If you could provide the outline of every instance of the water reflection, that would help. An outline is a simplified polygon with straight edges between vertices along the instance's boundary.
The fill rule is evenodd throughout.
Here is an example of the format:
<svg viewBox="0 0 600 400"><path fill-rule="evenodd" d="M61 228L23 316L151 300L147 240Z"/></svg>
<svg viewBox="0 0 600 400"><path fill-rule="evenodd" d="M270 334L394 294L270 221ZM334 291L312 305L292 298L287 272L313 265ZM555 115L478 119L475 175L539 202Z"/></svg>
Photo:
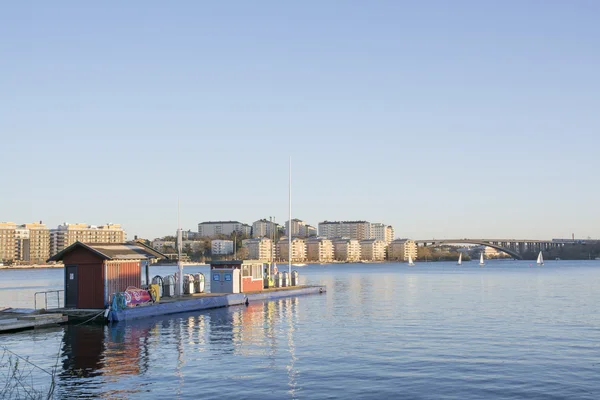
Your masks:
<svg viewBox="0 0 600 400"><path fill-rule="evenodd" d="M289 391L293 398L297 385L295 336L298 314L298 298L286 298L275 301L255 302L248 305L210 310L200 313L186 313L115 324L107 326L97 325L67 326L64 330L62 349L63 363L59 378L58 393L63 397L91 398L96 397L126 397L142 391L150 391L158 382L145 380L144 375L154 376L160 369L165 376L170 376L169 383L175 396L183 396L188 374L199 367L205 368L209 361L228 356L258 358L270 368L276 367L278 354L288 351L286 367Z"/></svg>

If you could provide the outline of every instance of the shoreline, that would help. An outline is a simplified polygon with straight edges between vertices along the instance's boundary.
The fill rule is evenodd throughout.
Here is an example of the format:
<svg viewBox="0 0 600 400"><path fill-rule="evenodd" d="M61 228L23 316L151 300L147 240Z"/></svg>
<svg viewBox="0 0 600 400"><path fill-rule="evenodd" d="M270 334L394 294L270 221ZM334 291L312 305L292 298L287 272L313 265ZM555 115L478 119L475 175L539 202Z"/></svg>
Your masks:
<svg viewBox="0 0 600 400"><path fill-rule="evenodd" d="M37 264L33 265L18 265L8 266L4 265L0 266L0 270L5 270L24 269L49 269L60 268L64 268L64 264L48 265L44 265L46 264L40 265Z"/></svg>

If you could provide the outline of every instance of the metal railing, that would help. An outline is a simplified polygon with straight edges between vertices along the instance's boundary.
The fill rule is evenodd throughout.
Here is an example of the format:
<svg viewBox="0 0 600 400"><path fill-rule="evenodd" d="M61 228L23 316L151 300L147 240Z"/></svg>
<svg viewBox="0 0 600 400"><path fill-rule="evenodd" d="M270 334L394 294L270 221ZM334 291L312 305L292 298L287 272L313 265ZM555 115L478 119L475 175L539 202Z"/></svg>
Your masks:
<svg viewBox="0 0 600 400"><path fill-rule="evenodd" d="M56 307L52 307L55 308L61 308L62 306L60 300L60 292L64 292L64 290L52 290L50 291L36 292L34 295L34 309L38 310L37 309L37 298L38 294L44 294L44 309L49 309L48 306L48 294L56 293ZM64 294L63 297L64 299Z"/></svg>

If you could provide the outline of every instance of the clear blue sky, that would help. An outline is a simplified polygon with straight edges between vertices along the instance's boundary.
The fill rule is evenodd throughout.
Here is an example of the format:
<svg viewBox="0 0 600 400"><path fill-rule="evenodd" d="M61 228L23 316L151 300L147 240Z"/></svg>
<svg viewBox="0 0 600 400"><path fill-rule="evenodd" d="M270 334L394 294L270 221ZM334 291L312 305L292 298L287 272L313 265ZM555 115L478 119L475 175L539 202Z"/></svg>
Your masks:
<svg viewBox="0 0 600 400"><path fill-rule="evenodd" d="M175 232L177 225L177 199L181 200L183 228L195 230L200 221L230 219L249 223L273 215L280 223L287 219L288 156L293 162L293 215L316 226L319 221L361 219L392 224L398 236L418 238L467 237L600 237L600 156L600 1L300 1L233 1L17 2L0 4L0 126L2 162L0 220L21 223L42 220L52 227L62 222L121 223L133 235L151 238Z"/></svg>

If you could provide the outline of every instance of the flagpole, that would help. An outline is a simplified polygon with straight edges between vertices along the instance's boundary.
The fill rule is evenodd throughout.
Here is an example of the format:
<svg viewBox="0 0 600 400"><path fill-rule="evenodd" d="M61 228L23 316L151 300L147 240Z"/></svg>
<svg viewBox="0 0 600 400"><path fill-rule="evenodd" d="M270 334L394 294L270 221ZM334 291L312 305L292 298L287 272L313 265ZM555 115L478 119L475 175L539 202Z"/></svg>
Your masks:
<svg viewBox="0 0 600 400"><path fill-rule="evenodd" d="M289 161L289 211L288 234L288 272L289 274L288 279L291 279L291 270L292 248L292 202L291 197L292 193L291 166L291 155Z"/></svg>
<svg viewBox="0 0 600 400"><path fill-rule="evenodd" d="M178 199L178 222L177 239L178 261L178 295L181 296L183 295L183 266L181 261L182 251L182 232L180 222L180 202Z"/></svg>

